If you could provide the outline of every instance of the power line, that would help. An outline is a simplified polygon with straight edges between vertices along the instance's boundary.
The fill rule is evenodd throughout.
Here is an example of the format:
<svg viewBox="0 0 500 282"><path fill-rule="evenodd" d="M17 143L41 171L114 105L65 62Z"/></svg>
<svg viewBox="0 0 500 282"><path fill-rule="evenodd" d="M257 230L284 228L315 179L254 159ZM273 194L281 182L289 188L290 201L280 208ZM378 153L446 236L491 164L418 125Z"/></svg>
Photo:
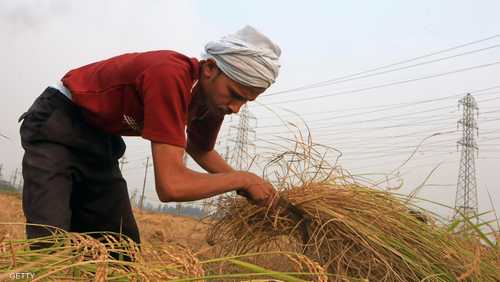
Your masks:
<svg viewBox="0 0 500 282"><path fill-rule="evenodd" d="M360 88L352 90L342 91L332 93L318 96L303 98L272 102L270 103L266 103L266 105L281 104L297 102L314 100L332 97L348 94L358 94L361 92L388 87L398 85L419 81L459 73L477 69L489 67L494 66L500 64L500 60L492 63L477 65L469 67L457 69L451 71L429 75L417 78L398 81L376 85L370 87Z"/></svg>
<svg viewBox="0 0 500 282"><path fill-rule="evenodd" d="M432 124L442 124L451 119L452 118L443 119L445 118L438 118L434 119L423 120L419 122L410 122L391 124L392 125L378 126L363 127L353 128L350 127L346 128L335 128L330 125L325 126L311 127L307 128L312 131L315 130L322 130L321 135L325 135L329 133L337 134L346 132L351 133L362 131L368 131L397 128L415 126L424 126L431 122L435 122ZM270 133L273 135L283 134L290 133L290 131L283 131L275 132L277 131ZM500 120L497 118L489 119L484 119L485 122ZM318 136L319 134L315 135Z"/></svg>
<svg viewBox="0 0 500 282"><path fill-rule="evenodd" d="M433 115L425 118L420 118L418 122L404 121L407 119L395 119L395 121L402 120L406 123L398 123L390 125L374 127L374 126L358 128L333 128L330 126L323 126L323 125L316 127L308 127L312 130L324 129L328 129L328 131L323 131L324 134L331 131L338 132L345 132L346 130L349 132L371 130L386 129L404 127L416 126L425 125L430 122L433 122L433 124L440 124L449 120L453 117L447 118L437 115ZM348 123L342 123L342 125L355 124L359 123L366 124L372 122L377 122L382 119L372 119L370 120L359 121L355 121ZM482 120L486 121L495 121L500 119L492 118ZM498 111L490 111L484 113L498 113Z"/></svg>
<svg viewBox="0 0 500 282"><path fill-rule="evenodd" d="M306 121L309 126L311 123L318 122L329 121L334 119L337 120L343 118L356 116L363 115L363 116L370 113L381 112L386 110L378 110L374 111L370 111L362 113L353 114L345 115L341 115L330 117L324 117L319 119L307 120ZM442 106L444 107L431 108L423 111L407 112L400 114L382 116L376 119L389 119L394 117L398 117L418 114L435 111L443 109L448 109L450 106ZM262 126L257 127L257 129L267 128L280 127L284 127L283 123L279 124L273 124ZM487 99L481 100L478 102L485 102L500 99L500 97L495 97ZM406 108L404 107L414 106L418 103L411 103L413 104L407 104L402 106L398 106L397 109ZM451 98L455 98L458 96L454 96ZM494 93L499 94L500 92ZM375 120L374 118L370 120Z"/></svg>
<svg viewBox="0 0 500 282"><path fill-rule="evenodd" d="M391 152L384 151L386 152L380 152L377 154L363 154L363 156L355 155L356 154L348 155L342 155L343 160L346 161L355 161L360 160L365 161L371 159L377 159L375 160L386 158L394 158L400 156L404 156L405 158L411 155L414 151L415 150L409 150L405 151ZM441 151L432 153L433 154L428 156L433 157L434 157L438 155L445 154L450 154L455 152L453 151L447 151L443 152L441 149ZM431 153L429 152L424 152L418 151L418 153Z"/></svg>
<svg viewBox="0 0 500 282"><path fill-rule="evenodd" d="M356 154L375 153L391 151L391 152L402 151L409 151L412 149L416 149L418 145L402 145L398 146L382 145L370 147L364 146L358 146L360 147L357 151L356 148L348 148L351 150L345 150L345 147L339 146L336 149L340 151L344 154ZM442 140L420 146L422 152L428 151L432 151L433 149L437 149L453 147L457 143L450 139L446 140ZM499 144L480 144L484 148L489 148L481 152L500 152L495 146L500 146Z"/></svg>
<svg viewBox="0 0 500 282"><path fill-rule="evenodd" d="M408 103L391 104L388 106L394 107L399 109L403 107L400 106L412 106L418 104L422 104L451 98L455 98L460 95L452 95L441 98L424 100L419 100ZM418 133L427 133L431 130L440 131L444 130L448 127L441 127L439 128L434 128L430 129L422 130L408 134L391 135L391 136L386 135L382 136L370 137L372 139L399 138L405 138ZM335 134L336 138L337 137L347 134L352 135L352 128L349 128L347 131L342 129L341 130L337 129L332 129L336 132L327 132L323 131L314 135L316 137L320 137ZM373 112L377 112L384 111L389 108L385 105L382 106L378 106L382 108L381 109L370 111L366 111L361 113L357 113L344 115L337 115L332 118L340 118L364 114L368 114ZM497 92L491 93L485 92L494 89L499 88L499 86L494 86L472 91L471 92L476 93L480 93L475 96L484 96L493 94L497 94ZM294 133L290 131L279 132L273 131L272 134ZM360 107L354 109L358 109L371 108L373 107ZM365 131L371 129L362 128L357 130ZM484 101L492 100L498 98L494 97L496 98L484 99ZM312 130L317 128L311 128ZM396 115L395 117L400 115ZM262 134L266 134L265 132Z"/></svg>
<svg viewBox="0 0 500 282"><path fill-rule="evenodd" d="M413 171L418 168L422 168L432 166L434 167L439 164L442 165L448 165L453 164L455 163L451 160L447 160L445 161L435 161L429 162L422 164L411 166L405 167L407 166L403 167L398 171L403 171L403 173L398 173L399 177L401 177L408 174L408 173ZM364 169L370 168L370 169L377 166L377 164L373 165L369 165L360 167L353 167L352 170L355 170L360 171ZM399 160L397 161L393 161L389 163L386 162L383 164L388 165L396 165L402 162ZM453 186L457 186L454 183ZM410 170L412 171L407 171ZM429 185L424 185L427 186Z"/></svg>
<svg viewBox="0 0 500 282"><path fill-rule="evenodd" d="M311 86L306 88L302 88L301 90L307 90L322 87L328 86L341 83L352 81L365 78L376 76L393 72L407 69L419 66L425 65L442 61L462 56L473 54L500 47L500 45L496 44L491 46L470 51L465 52L458 54L436 59L415 64L388 70L360 76L332 81L328 83L324 83L320 85ZM290 91L286 92L282 91L283 92L266 95L262 97L268 97L277 95L288 94L295 91Z"/></svg>
<svg viewBox="0 0 500 282"><path fill-rule="evenodd" d="M450 150L434 154L428 154L423 156L419 155L419 156L412 159L412 161L420 164L417 166L412 166L415 167L422 167L430 165L435 165L441 161L436 160L436 157L440 157L447 156L446 160L454 157L458 153L454 150ZM394 159L392 160L384 159L383 162L375 162L368 165L353 167L353 169L358 170L376 166L392 166L395 164L401 164L401 159ZM349 163L355 160L366 160L366 158L357 158L355 159L344 159L345 163ZM431 158L435 159L431 162L421 163L423 161ZM411 153L406 153L403 157L408 157ZM408 169L412 167L403 167L402 169ZM389 153L386 155L390 157ZM400 156L404 154L400 154Z"/></svg>
<svg viewBox="0 0 500 282"><path fill-rule="evenodd" d="M374 140L382 140L384 143L389 145L394 144L389 141L399 142L398 144L402 142L401 138L402 139L412 138L413 139L420 140L425 137L430 135L432 133L441 133L438 135L443 136L458 132L455 129L447 127L435 127L422 130L409 132L409 133L394 135L389 135L385 134L381 136L374 136L370 135L369 140L361 139L363 140L358 139L363 136L355 137L350 137L353 135L351 134L346 138L341 136L335 139L338 141L337 146L346 142L351 146L356 145L373 144ZM284 141L284 138L257 138L257 141L260 142L271 144L274 142ZM498 134L497 130L492 130L488 131L482 132L480 134L483 138L480 139L486 141L491 138L484 138L484 136L490 136ZM321 142L315 141L314 144L324 144ZM354 138L357 142L350 141ZM259 144L258 149L263 148ZM433 138L439 138L437 136ZM444 130L448 129L448 131Z"/></svg>
<svg viewBox="0 0 500 282"><path fill-rule="evenodd" d="M329 144L318 142L314 142L317 144L321 144L331 148L335 148L336 150L340 150L345 157L345 155L360 154L368 154L381 153L383 157L388 150L392 153L388 153L388 156L397 154L398 153L408 154L411 153L411 148L415 148L418 146L408 146L408 150L404 150L404 148L398 148L402 150L393 150L390 146L396 144L384 143L384 150L377 150L363 151L357 150L353 152L345 150L346 146L343 146L338 144L334 146ZM442 140L424 144L420 152L427 152L434 148L441 148L444 146L439 146L439 143L450 142L450 140ZM276 146L286 148L286 146L275 143L269 139L259 139L259 141L270 144L273 146ZM271 147L267 147L259 145L258 147L260 150L265 149L272 151L278 149ZM362 150L371 149L377 149L377 147L371 146L370 148L362 145L358 145ZM491 141L500 139L500 137L494 138L490 138L482 138L483 141ZM486 144L482 146L492 146L497 149L497 144ZM493 150L482 150L482 152L497 152L499 151ZM429 130L425 130L426 136L429 136ZM489 131L489 136L494 135L493 131ZM417 138L414 142L419 143L417 142L423 138ZM354 144L350 143L347 148L351 147L352 148ZM487 134L486 133L481 135L484 136ZM450 143L451 146L455 143ZM341 142L345 140L339 141ZM440 152L441 150L437 151Z"/></svg>
<svg viewBox="0 0 500 282"><path fill-rule="evenodd" d="M432 52L419 56L408 59L403 60L388 64L373 68L363 71L335 78L298 87L290 89L274 92L265 96L270 96L285 93L303 90L312 87L336 81L353 77L380 70L394 66L403 64L444 53L465 47L497 38L500 37L500 34L496 34L491 36L477 40L458 45L445 49Z"/></svg>
<svg viewBox="0 0 500 282"><path fill-rule="evenodd" d="M386 116L382 116L375 118L363 120L359 120L347 122L342 122L342 125L351 124L370 122L389 119L396 119L400 117L410 116L412 115L431 112L437 111L445 109L449 109L449 106L443 106L445 107L432 108L425 111L413 112L409 112L401 114L390 115ZM321 119L309 120L305 121L308 126L314 123L315 124L318 122L331 122L331 120L337 120L340 118L334 117L325 117ZM284 127L284 125L282 124L273 124L269 125L263 126L258 127L258 129L269 128ZM410 117L413 118L415 117Z"/></svg>
<svg viewBox="0 0 500 282"><path fill-rule="evenodd" d="M365 156L355 158L351 158L352 155L346 154L342 156L341 161L347 163L359 160L368 161L372 159L384 159L389 157L391 158L395 158L403 155L406 156L410 155L412 151L402 151L395 154L391 152L392 153L387 153L374 156L369 156L363 155ZM434 158L441 155L450 155L450 156L454 155L458 158L458 153L454 150L442 151L444 150L439 150L434 153L425 155L418 155L418 159L416 156L414 159L415 162L421 161L428 158ZM396 161L384 160L383 162L379 162L365 166L354 168L357 170L376 166L383 165L389 165L395 163L400 163L400 160ZM500 151L494 150L490 152L499 153ZM426 151L423 153L428 153L433 151ZM432 164L438 164L435 160ZM488 158L479 158L482 159L490 159Z"/></svg>
<svg viewBox="0 0 500 282"><path fill-rule="evenodd" d="M377 149L386 148L384 149L391 148L405 148L409 149L413 148L413 149L417 147L417 144L413 145L401 145L401 141L400 143L396 143L386 144L388 143L380 144L375 146L356 146L356 150L360 147L364 150L365 149ZM449 142L456 141L456 138L452 138L450 139L446 139L422 144L421 148L428 148L433 147L440 144L444 142L445 143ZM339 147L337 148L343 152L346 152L339 148L351 148L353 147L345 146L337 146ZM455 143L456 142L451 143L454 145Z"/></svg>
<svg viewBox="0 0 500 282"><path fill-rule="evenodd" d="M374 137L372 136L367 140L362 140L350 141L350 139L341 138L336 145L338 147L346 148L363 146L363 148L370 147L374 144L374 140L383 140L383 146L400 145L403 141L402 139L412 138L414 140L420 140L425 137L429 136L429 132L436 132L434 131L425 131L424 134L414 135L408 134L403 137L381 136ZM487 141L496 140L496 138L484 138L484 136L495 136L496 133L487 132L483 132L479 135L483 138L480 138L479 142ZM452 133L458 133L458 131L451 130L453 131L443 132L442 131L441 136L446 136ZM346 145L341 145L347 142L349 143ZM412 140L404 141L405 142L409 142Z"/></svg>
<svg viewBox="0 0 500 282"><path fill-rule="evenodd" d="M485 95L498 94L498 91L494 92L486 92L491 90L500 88L500 85L490 86L490 87L463 92L456 94L443 97L423 100L419 100L408 102L387 104L375 106L368 106L348 108L343 108L334 111L337 113L341 113L362 110L368 109L369 111L360 113L366 113L382 111L400 108L401 107L431 103L445 100L450 99L455 99L464 95L468 93L475 94L476 97ZM327 113L331 113L333 110L329 110L325 111L320 111L301 113L300 116L315 115ZM259 117L259 120L266 119L271 119L282 118L286 116L278 116L277 113L269 116ZM298 116L296 115L288 115L291 116Z"/></svg>
<svg viewBox="0 0 500 282"><path fill-rule="evenodd" d="M383 141L387 145L392 145L391 141L396 142L397 139L400 144L405 139L411 138L418 141L432 133L440 132L440 136L445 136L445 135L458 132L454 129L446 126L444 127L435 127L422 130L414 131L408 133L391 135L385 134L381 136L372 136L360 140L361 137L353 137L351 133L345 133L341 135L348 135L347 139L336 133L331 133L327 135L335 134L337 142L336 143L335 148L345 147L345 146L340 145L348 141L348 146L362 146L365 144L373 144L374 141L379 140ZM285 141L282 139L262 138L258 138L257 141L259 142L281 147L287 147L282 144L275 143ZM480 132L480 136L482 136L481 141L488 141L490 138L484 138L484 136L489 136L498 134L500 130L496 129L482 132ZM322 142L320 138L324 136L315 135L315 137L320 137L316 139L315 143L329 146L333 146L333 145ZM258 145L258 149L263 149L264 146ZM351 139L355 139L355 141L350 141Z"/></svg>

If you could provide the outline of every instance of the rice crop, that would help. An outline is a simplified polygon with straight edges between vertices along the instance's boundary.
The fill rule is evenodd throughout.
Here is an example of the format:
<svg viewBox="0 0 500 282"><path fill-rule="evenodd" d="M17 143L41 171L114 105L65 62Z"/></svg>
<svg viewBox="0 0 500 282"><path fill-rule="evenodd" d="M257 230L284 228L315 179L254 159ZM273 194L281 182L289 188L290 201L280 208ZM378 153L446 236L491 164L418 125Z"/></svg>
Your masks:
<svg viewBox="0 0 500 282"><path fill-rule="evenodd" d="M313 277L326 277L322 268L308 258L298 254L290 253L260 253L235 256L216 257L208 259L202 259L190 249L174 244L151 245L147 244L140 246L128 238L116 236L118 234L91 234L56 232L51 236L28 240L17 240L0 238L0 281L12 279L12 275L30 273L32 277L31 281L186 281L241 281L259 278L276 279L283 281L309 281L314 280L327 281ZM292 271L282 272L276 271L263 266L248 262L248 258L274 255L294 266ZM29 247L38 244L51 245L46 248L35 250Z"/></svg>
<svg viewBox="0 0 500 282"><path fill-rule="evenodd" d="M448 225L433 214L412 204L415 195L407 196L361 182L337 165L329 165L321 148L309 142L297 143L295 149L271 157L271 161L274 183L279 191L279 197L287 199L305 214L301 220L294 219L289 212L280 208L257 207L240 198L228 197L220 201L215 216L217 220L209 231L208 241L218 247L218 254L240 254L270 251L294 251L305 255L323 267L329 274L329 281L499 281L500 274L498 264L500 255L498 243L495 242L467 217ZM461 232L455 232L458 222L464 227Z"/></svg>

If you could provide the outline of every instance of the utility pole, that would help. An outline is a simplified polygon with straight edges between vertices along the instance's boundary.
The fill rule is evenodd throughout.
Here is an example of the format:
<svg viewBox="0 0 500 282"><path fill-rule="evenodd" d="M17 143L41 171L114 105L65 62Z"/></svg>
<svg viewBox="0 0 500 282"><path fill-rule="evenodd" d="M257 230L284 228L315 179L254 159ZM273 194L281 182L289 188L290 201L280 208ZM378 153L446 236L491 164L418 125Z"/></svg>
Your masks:
<svg viewBox="0 0 500 282"><path fill-rule="evenodd" d="M180 202L176 202L176 212L179 216L181 214L182 210L182 203ZM188 156L186 152L184 152L183 159L183 163L186 167L187 166Z"/></svg>
<svg viewBox="0 0 500 282"><path fill-rule="evenodd" d="M17 190L22 191L23 183L24 185L24 180L22 174L22 168L19 172L19 180L18 187L16 187Z"/></svg>
<svg viewBox="0 0 500 282"><path fill-rule="evenodd" d="M126 165L128 162L125 156L124 156L119 160L120 166L120 171L123 171L123 167L125 163Z"/></svg>
<svg viewBox="0 0 500 282"><path fill-rule="evenodd" d="M2 172L3 164L0 164L0 180L2 180Z"/></svg>
<svg viewBox="0 0 500 282"><path fill-rule="evenodd" d="M140 209L144 209L143 208L144 197L146 184L147 174L149 166L149 159L150 157L148 155L146 162L145 170L144 179L143 185L141 198L140 201L140 206L139 204Z"/></svg>
<svg viewBox="0 0 500 282"><path fill-rule="evenodd" d="M456 194L455 201L455 218L461 218L464 216L470 220L470 221L477 222L478 209L477 192L477 186L475 162L475 158L478 147L474 137L474 132L475 130L478 137L478 128L475 118L478 114L478 109L477 104L474 98L471 94L467 94L463 99L459 100L459 109L462 105L463 111L463 117L458 121L457 126L462 126L462 137L457 143L457 151L460 144L461 148L461 155Z"/></svg>
<svg viewBox="0 0 500 282"><path fill-rule="evenodd" d="M137 207L137 197L138 189L136 188L132 194L131 198L130 196L130 201L133 207Z"/></svg>
<svg viewBox="0 0 500 282"><path fill-rule="evenodd" d="M12 182L11 184L15 189L16 187L17 178L18 172L18 168L16 168L14 174L12 178Z"/></svg>

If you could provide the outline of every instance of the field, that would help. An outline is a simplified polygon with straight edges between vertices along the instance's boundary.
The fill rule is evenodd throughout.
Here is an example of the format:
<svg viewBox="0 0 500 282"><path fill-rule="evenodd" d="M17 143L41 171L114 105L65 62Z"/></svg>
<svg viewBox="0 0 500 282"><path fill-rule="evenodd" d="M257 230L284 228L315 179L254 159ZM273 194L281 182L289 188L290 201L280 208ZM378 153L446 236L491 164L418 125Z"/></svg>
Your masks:
<svg viewBox="0 0 500 282"><path fill-rule="evenodd" d="M141 233L141 240L147 244L156 244L169 243L200 250L209 247L205 239L208 228L206 224L193 218L159 213L144 212L138 209L134 209L134 213ZM19 223L26 222L22 211L21 200L19 194L9 193L0 193L0 222ZM4 237L9 238L17 238L15 239L25 238L24 226L20 225L5 225L0 227L0 238Z"/></svg>
<svg viewBox="0 0 500 282"><path fill-rule="evenodd" d="M407 198L355 184L329 177L322 182L315 182L281 191L281 195L297 205L303 213L302 219L298 219L285 209L269 210L265 207L257 207L240 198L227 198L221 201L217 212L210 220L200 221L185 217L134 210L141 234L142 243L140 247L125 239L118 241L105 234L99 241L85 234L57 233L48 238L31 241L25 240L21 202L18 194L8 193L0 194L0 270L0 281L12 277L13 273L35 274L34 281L54 280L59 281L87 280L106 281L329 281L498 281L500 254L498 244L490 238L499 234L481 232L477 225L469 225L467 233L456 233L457 228L470 219L444 225L431 215L407 206ZM51 247L40 252L28 249L29 244L49 242Z"/></svg>
<svg viewBox="0 0 500 282"><path fill-rule="evenodd" d="M246 269L258 276L269 272L264 269L255 268L254 265L236 260L232 260L231 264L243 263L240 267L225 266L226 260L213 259L215 253L214 247L207 244L208 223L193 218L162 213L145 212L134 208L134 214L140 230L142 245L142 255L136 257L135 270L138 274L138 278L132 278L128 277L121 281L135 280L164 281L182 277L188 279L178 281L185 281L200 280L192 278L202 276L206 271L202 270L199 265L203 264L206 268L212 268L211 273L220 273L207 280L220 281L227 270L233 272L233 277L223 281L279 281L273 280L246 279L247 275L234 276L241 269ZM23 213L20 195L16 193L3 191L0 195L0 244L0 282L7 278L13 279L11 270L22 263L25 246L25 228L23 224L25 220ZM90 274L85 274L86 268L77 270L82 272L75 276L73 272L69 273L64 272L53 274L42 279L61 281L80 280L74 278L80 276L85 280L107 281L109 277L99 277L99 270L91 267ZM81 238L70 241L69 248L88 245L84 247L93 250L103 246ZM48 259L56 262L63 259L53 254L49 254L47 259L37 257L45 267ZM32 269L20 268L27 272L18 272L18 279L25 279ZM126 261L123 265L114 265L110 263L110 268L120 271L123 266L127 267ZM283 277L287 281L304 281L299 279L286 279L287 275L277 274L269 276ZM15 256L9 251L5 249L6 243L18 252ZM214 267L206 267L205 262L211 263ZM73 250L81 253L81 248ZM130 272L130 268L125 268L126 272ZM63 237L72 238L69 234ZM307 261L307 259L298 259L302 261ZM17 242L12 244L6 242Z"/></svg>

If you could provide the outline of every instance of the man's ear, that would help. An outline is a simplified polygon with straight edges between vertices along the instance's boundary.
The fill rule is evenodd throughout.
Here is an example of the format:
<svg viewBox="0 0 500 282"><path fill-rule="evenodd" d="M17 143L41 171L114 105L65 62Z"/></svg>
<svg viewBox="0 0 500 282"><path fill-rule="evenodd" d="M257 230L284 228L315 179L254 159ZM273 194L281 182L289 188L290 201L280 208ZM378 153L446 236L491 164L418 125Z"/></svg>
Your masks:
<svg viewBox="0 0 500 282"><path fill-rule="evenodd" d="M213 59L209 58L203 62L202 68L202 72L205 77L209 79L215 78L215 77L219 75L221 71L220 70L217 66L216 62Z"/></svg>
<svg viewBox="0 0 500 282"><path fill-rule="evenodd" d="M213 67L217 67L217 65L214 59L210 58L209 58L205 60L207 61L206 62L208 66Z"/></svg>

